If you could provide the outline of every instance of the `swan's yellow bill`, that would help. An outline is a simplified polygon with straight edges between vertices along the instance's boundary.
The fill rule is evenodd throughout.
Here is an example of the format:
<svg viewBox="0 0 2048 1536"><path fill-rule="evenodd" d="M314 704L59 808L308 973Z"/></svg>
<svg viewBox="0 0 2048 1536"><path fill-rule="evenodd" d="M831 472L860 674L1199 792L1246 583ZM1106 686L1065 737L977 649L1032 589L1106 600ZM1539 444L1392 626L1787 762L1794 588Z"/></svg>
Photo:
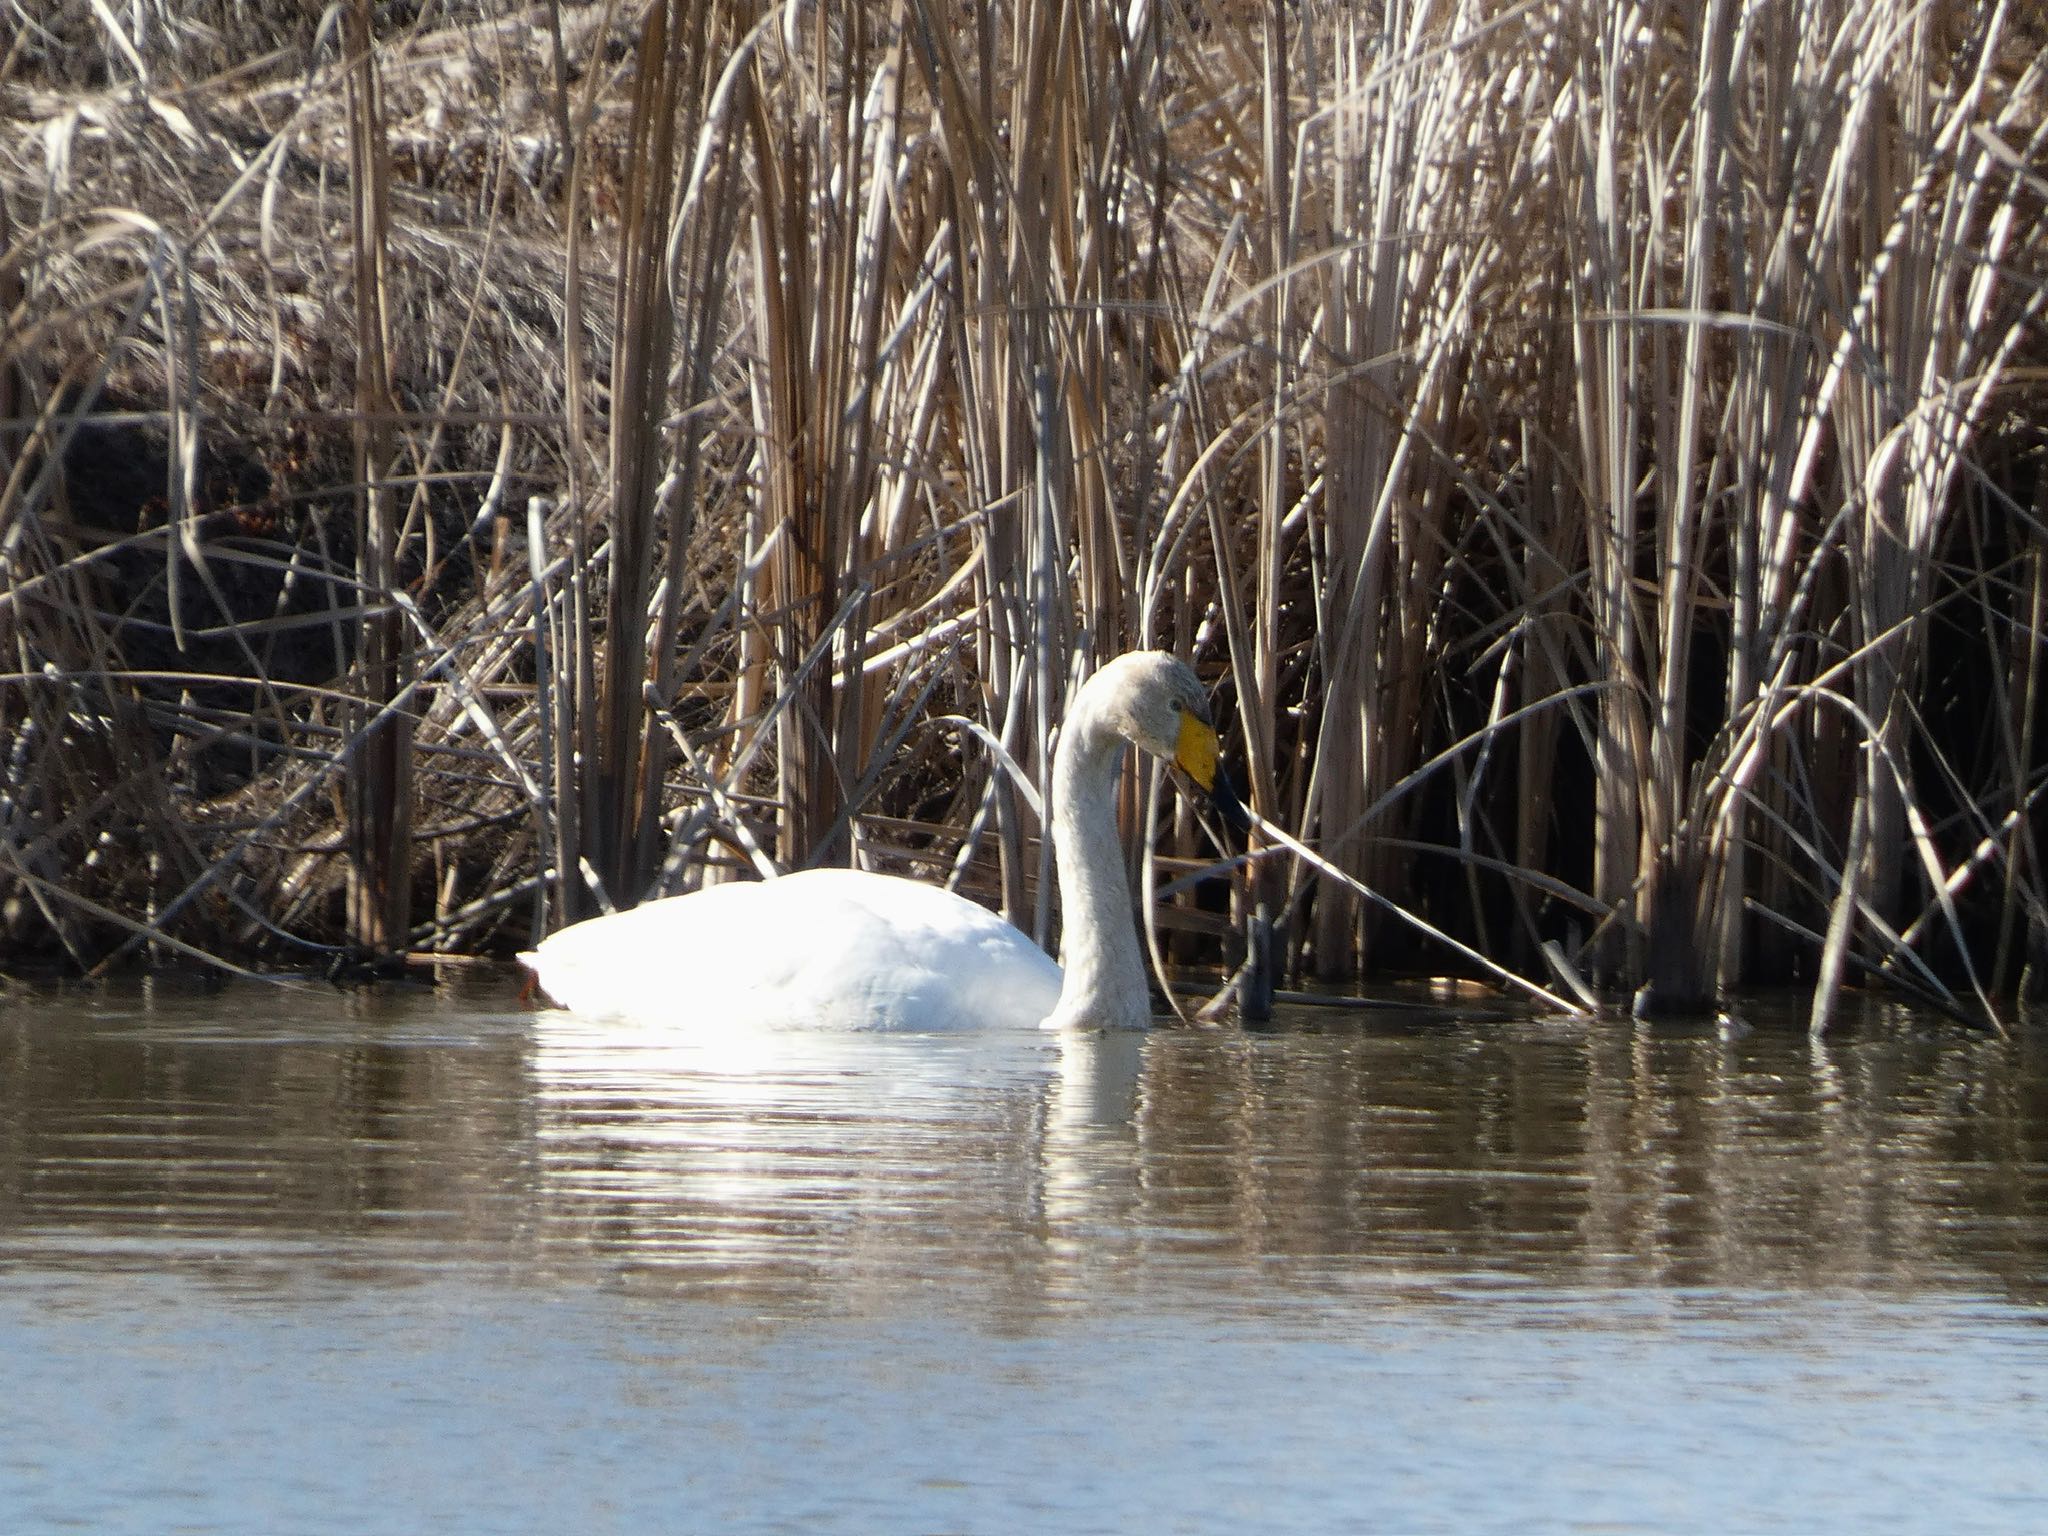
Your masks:
<svg viewBox="0 0 2048 1536"><path fill-rule="evenodd" d="M1219 764L1219 741L1213 727L1190 712L1181 716L1175 761L1208 796L1227 824L1236 831L1245 832L1250 828L1250 820L1233 786Z"/></svg>
<svg viewBox="0 0 2048 1536"><path fill-rule="evenodd" d="M1215 781L1219 747L1218 737L1213 727L1190 712L1181 713L1175 760L1204 791L1212 790Z"/></svg>

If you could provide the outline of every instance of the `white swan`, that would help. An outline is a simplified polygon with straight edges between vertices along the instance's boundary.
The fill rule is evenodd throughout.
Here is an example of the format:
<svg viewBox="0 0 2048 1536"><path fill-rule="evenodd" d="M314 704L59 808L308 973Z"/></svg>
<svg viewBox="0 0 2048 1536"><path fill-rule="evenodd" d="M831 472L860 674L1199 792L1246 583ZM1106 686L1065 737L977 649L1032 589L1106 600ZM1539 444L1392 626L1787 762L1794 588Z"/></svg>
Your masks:
<svg viewBox="0 0 2048 1536"><path fill-rule="evenodd" d="M521 957L551 1000L578 1013L621 1016L652 1024L710 1029L750 1025L929 1030L978 1025L1139 1028L1150 1022L1150 1001L1113 800L1124 742L1180 765L1228 814L1241 814L1216 772L1217 742L1202 688L1189 667L1163 652L1133 652L1106 665L1079 690L1063 724L1053 769L1051 827L1063 914L1065 972L1021 932L985 908L945 889L878 873L823 868L767 881L719 885L571 925Z"/></svg>

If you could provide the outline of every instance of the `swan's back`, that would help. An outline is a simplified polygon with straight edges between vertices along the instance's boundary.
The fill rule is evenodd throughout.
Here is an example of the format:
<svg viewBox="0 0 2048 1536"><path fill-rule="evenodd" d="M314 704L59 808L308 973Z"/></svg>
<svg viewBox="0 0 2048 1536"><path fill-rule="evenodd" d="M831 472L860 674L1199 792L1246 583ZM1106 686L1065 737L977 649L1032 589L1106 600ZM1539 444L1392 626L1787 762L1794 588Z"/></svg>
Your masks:
<svg viewBox="0 0 2048 1536"><path fill-rule="evenodd" d="M770 881L725 884L570 926L523 957L552 1001L580 1013L617 1016L664 1027L695 1030L749 1026L927 1030L993 1025L1036 1026L1054 1011L1061 984L1060 968L1016 928L973 902L936 886L867 872L829 869L801 872Z"/></svg>

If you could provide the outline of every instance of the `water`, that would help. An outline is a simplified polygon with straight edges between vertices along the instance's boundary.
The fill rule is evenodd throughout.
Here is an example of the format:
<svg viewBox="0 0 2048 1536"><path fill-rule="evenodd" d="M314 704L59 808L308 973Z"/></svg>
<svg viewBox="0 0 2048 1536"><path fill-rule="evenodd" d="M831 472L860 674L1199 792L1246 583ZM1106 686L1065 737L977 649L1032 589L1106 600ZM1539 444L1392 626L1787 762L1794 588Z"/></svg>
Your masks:
<svg viewBox="0 0 2048 1536"><path fill-rule="evenodd" d="M930 1532L2037 1531L2048 1516L2048 1052L2031 1026L2004 1042L1874 1009L1817 1052L1788 1020L1690 1031L1424 1014L1298 1016L1269 1034L1165 1032L1127 1040L783 1039L773 1053L636 1048L479 981L442 990L83 993L8 1002L0 1013L0 1532Z"/></svg>

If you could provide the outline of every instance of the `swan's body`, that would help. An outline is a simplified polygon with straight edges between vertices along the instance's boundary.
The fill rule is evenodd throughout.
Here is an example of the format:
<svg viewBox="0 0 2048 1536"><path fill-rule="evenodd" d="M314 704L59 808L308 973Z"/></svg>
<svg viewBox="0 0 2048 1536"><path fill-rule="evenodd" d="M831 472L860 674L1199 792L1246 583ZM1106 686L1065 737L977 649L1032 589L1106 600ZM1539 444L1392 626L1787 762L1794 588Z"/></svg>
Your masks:
<svg viewBox="0 0 2048 1536"><path fill-rule="evenodd" d="M546 940L528 960L544 989L558 1004L577 1012L715 1026L726 1020L842 1028L913 1029L980 1021L1029 1027L1043 1020L1058 1000L1062 970L1018 929L969 899L917 881L848 869L816 869L765 881L718 885L573 925Z"/></svg>
<svg viewBox="0 0 2048 1536"><path fill-rule="evenodd" d="M568 1009L682 1028L746 1025L928 1030L980 1025L1143 1027L1150 1019L1150 1001L1113 802L1125 742L1181 764L1204 789L1215 791L1216 736L1193 671L1163 652L1120 656L1082 686L1065 721L1054 764L1051 825L1064 917L1065 971L1012 925L964 897L917 881L852 870L814 870L764 882L721 885L572 925L522 957L550 998Z"/></svg>

